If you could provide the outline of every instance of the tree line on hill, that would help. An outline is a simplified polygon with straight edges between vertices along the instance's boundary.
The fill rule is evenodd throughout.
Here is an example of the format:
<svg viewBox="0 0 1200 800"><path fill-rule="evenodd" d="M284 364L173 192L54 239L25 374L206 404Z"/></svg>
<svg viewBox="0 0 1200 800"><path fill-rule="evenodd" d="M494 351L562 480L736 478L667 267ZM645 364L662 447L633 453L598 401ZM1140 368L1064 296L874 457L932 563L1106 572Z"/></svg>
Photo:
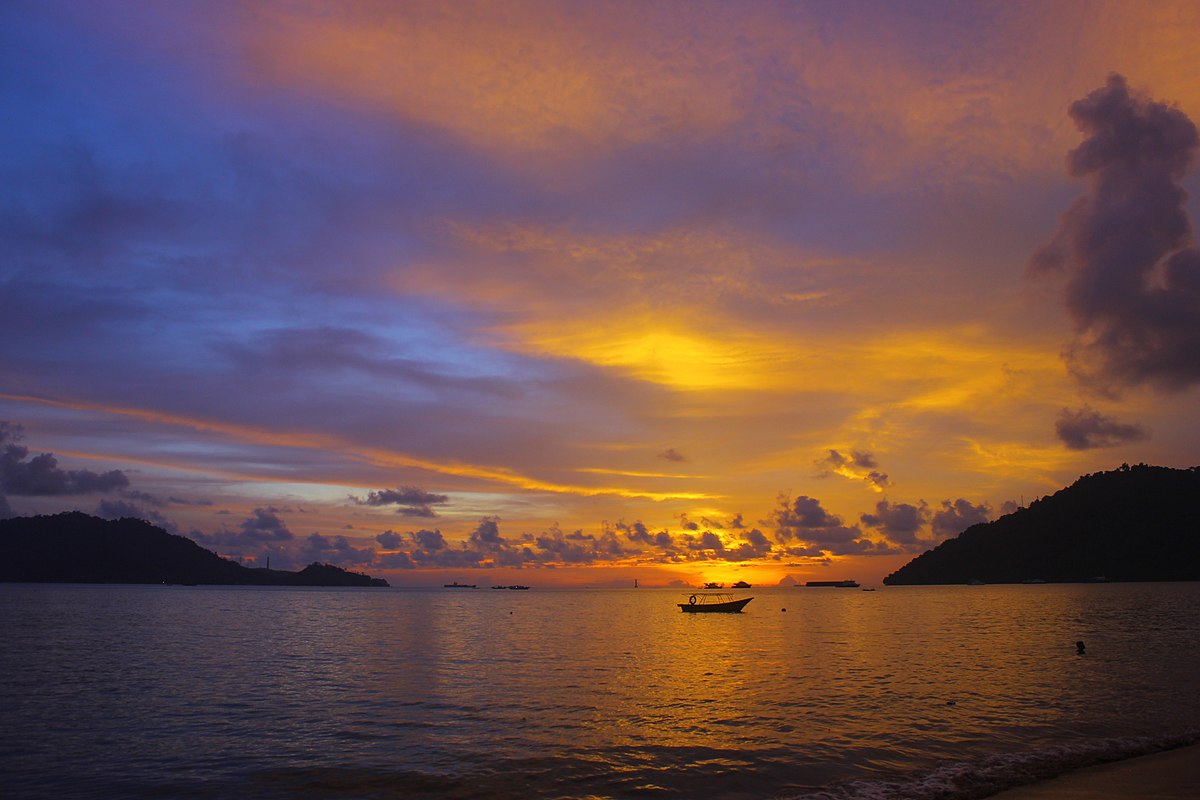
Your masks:
<svg viewBox="0 0 1200 800"><path fill-rule="evenodd" d="M1178 469L1141 465L1081 476L1073 485L992 522L975 525L917 557L883 580L889 585L988 583L1119 581L1200 581L1200 467Z"/></svg>
<svg viewBox="0 0 1200 800"><path fill-rule="evenodd" d="M78 512L0 520L0 582L250 585L273 586L389 586L386 580L315 562L297 572L247 567L205 549L186 537L175 535L140 519L106 520Z"/></svg>

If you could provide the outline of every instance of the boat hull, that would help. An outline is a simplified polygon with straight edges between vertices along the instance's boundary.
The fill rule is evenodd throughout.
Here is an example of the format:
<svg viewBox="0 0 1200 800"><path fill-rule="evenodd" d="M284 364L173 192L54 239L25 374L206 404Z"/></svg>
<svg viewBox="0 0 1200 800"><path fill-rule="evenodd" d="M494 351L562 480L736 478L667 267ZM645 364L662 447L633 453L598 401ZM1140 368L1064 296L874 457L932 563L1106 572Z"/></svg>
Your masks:
<svg viewBox="0 0 1200 800"><path fill-rule="evenodd" d="M724 602L694 603L684 603L678 604L681 609L684 613L740 613L743 609L753 598L746 598Z"/></svg>

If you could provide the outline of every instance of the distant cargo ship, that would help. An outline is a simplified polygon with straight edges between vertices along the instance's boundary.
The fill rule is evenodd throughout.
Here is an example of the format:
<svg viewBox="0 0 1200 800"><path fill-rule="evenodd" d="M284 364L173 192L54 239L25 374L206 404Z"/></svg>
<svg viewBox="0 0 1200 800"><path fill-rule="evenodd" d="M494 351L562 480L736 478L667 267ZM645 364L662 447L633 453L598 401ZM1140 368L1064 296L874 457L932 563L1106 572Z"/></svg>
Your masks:
<svg viewBox="0 0 1200 800"><path fill-rule="evenodd" d="M807 581L805 587L822 587L845 588L857 588L861 585L853 580L844 580L840 581Z"/></svg>

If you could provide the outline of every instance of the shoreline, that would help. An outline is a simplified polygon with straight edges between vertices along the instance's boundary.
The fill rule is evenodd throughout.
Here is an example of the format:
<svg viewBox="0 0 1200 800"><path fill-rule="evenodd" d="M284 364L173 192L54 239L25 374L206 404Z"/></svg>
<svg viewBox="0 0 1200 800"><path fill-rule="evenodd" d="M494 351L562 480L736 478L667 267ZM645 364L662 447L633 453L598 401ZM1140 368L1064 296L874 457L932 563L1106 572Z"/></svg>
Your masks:
<svg viewBox="0 0 1200 800"><path fill-rule="evenodd" d="M1200 745L1193 744L1151 754L1070 771L1055 777L1024 786L1008 789L990 796L989 800L1191 800L1200 797Z"/></svg>

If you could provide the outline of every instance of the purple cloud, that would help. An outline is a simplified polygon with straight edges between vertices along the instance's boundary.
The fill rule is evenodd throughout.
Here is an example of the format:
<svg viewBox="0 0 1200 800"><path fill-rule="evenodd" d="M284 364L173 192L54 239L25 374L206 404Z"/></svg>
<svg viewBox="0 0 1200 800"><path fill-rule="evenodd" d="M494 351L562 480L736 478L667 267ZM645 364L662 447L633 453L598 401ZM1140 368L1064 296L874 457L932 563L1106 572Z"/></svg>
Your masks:
<svg viewBox="0 0 1200 800"><path fill-rule="evenodd" d="M314 533L305 539L298 555L298 560L303 563L321 562L338 566L353 566L372 562L375 552L372 548L356 548L343 535L329 536L318 533Z"/></svg>
<svg viewBox="0 0 1200 800"><path fill-rule="evenodd" d="M863 513L859 519L866 525L880 531L890 541L909 547L920 544L921 539L920 534L929 521L931 515L923 500L919 506L906 503L891 503L885 499L876 503L875 513Z"/></svg>
<svg viewBox="0 0 1200 800"><path fill-rule="evenodd" d="M354 498L355 502L361 505L376 506L397 505L397 514L414 517L437 517L431 505L448 503L448 496L431 493L412 487L402 487L398 489L387 489L369 492L365 499Z"/></svg>
<svg viewBox="0 0 1200 800"><path fill-rule="evenodd" d="M1139 441L1147 438L1147 433L1138 425L1121 423L1088 407L1073 411L1064 407L1055 424L1056 435L1070 450L1085 450L1112 447L1128 442Z"/></svg>
<svg viewBox="0 0 1200 800"><path fill-rule="evenodd" d="M119 469L97 474L89 470L64 470L59 467L57 459L51 454L45 453L26 460L29 452L26 447L16 444L24 435L20 425L0 421L0 493L23 496L65 496L115 492L129 486L129 480Z"/></svg>
<svg viewBox="0 0 1200 800"><path fill-rule="evenodd" d="M806 496L799 496L793 502L781 496L779 507L774 511L773 520L777 540L783 543L797 542L804 545L792 554L805 556L867 554L881 554L895 550L865 538L858 526L845 526L840 517L831 514L822 507L819 500Z"/></svg>
<svg viewBox="0 0 1200 800"><path fill-rule="evenodd" d="M1075 200L1063 215L1053 239L1033 254L1030 263L1031 272L1066 271L1065 305L1075 324L1076 335L1066 354L1069 368L1080 379L1102 390L1148 384L1168 390L1181 390L1200 382L1200 252L1192 243L1192 231L1186 208L1187 195L1180 182L1192 165L1199 141L1196 126L1181 110L1130 91L1123 76L1113 74L1104 86L1071 105L1069 114L1087 138L1067 156L1070 176L1089 180L1089 194Z"/></svg>
<svg viewBox="0 0 1200 800"><path fill-rule="evenodd" d="M941 509L932 515L932 529L936 538L943 538L956 535L973 525L989 521L992 517L992 508L985 503L981 504L973 504L962 497L953 501L943 500Z"/></svg>

